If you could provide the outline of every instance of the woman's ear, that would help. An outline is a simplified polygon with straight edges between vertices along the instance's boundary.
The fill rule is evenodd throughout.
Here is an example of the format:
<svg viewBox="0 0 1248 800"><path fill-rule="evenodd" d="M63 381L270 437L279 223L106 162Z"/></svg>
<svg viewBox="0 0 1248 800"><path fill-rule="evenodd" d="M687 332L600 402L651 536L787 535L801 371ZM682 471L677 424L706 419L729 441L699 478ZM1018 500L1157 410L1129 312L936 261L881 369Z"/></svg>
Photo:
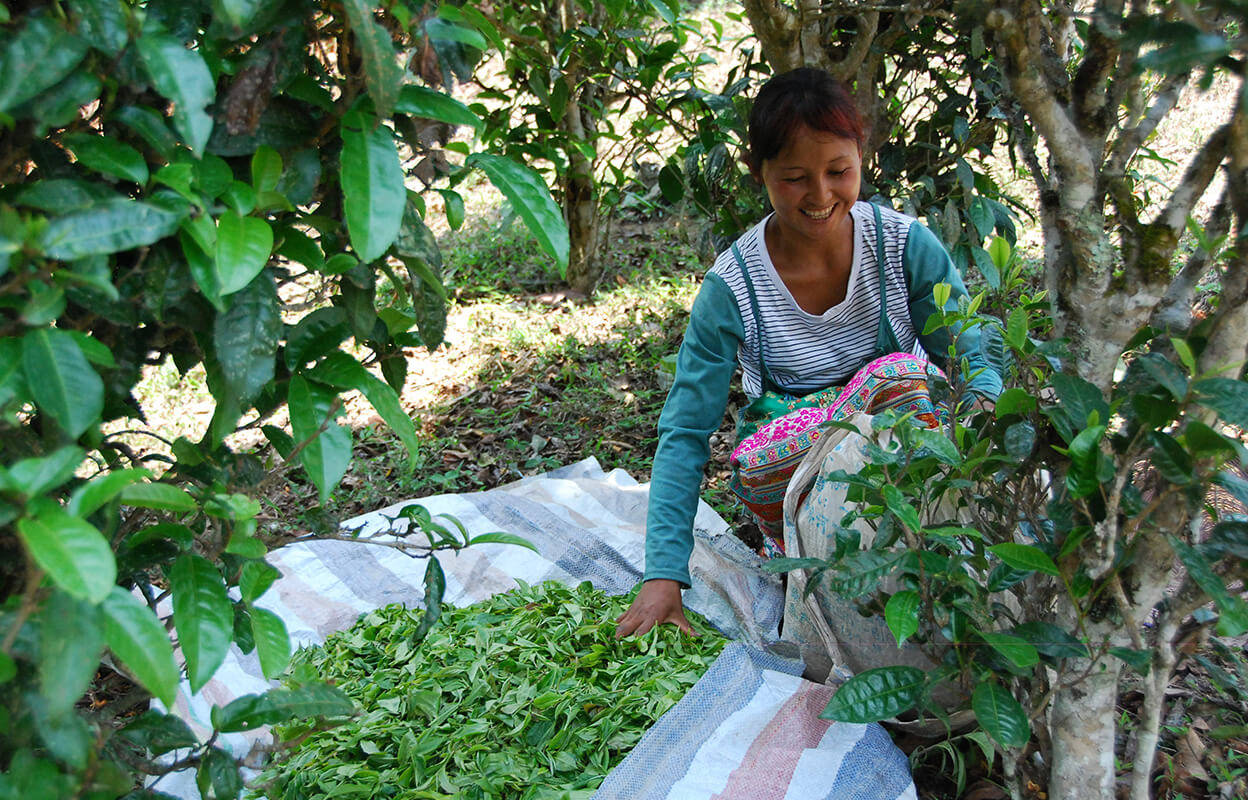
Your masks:
<svg viewBox="0 0 1248 800"><path fill-rule="evenodd" d="M743 154L740 158L741 163L744 164L751 175L759 185L763 185L763 178L761 174L761 165L755 166L751 158L748 154Z"/></svg>

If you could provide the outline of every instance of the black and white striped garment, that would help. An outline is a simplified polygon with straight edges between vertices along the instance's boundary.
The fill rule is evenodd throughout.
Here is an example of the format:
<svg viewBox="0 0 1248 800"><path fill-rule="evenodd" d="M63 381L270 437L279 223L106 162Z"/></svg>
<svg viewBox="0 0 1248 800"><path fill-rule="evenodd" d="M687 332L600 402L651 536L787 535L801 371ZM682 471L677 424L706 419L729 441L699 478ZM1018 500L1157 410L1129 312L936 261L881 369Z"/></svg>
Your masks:
<svg viewBox="0 0 1248 800"><path fill-rule="evenodd" d="M774 381L787 392L798 396L847 381L858 369L877 356L876 345L879 320L880 292L874 212L869 203L859 202L851 209L854 232L853 262L846 298L820 315L813 315L801 309L776 271L765 244L764 229L770 215L736 241L750 274L763 320L766 363ZM924 355L911 319L903 259L912 218L881 206L884 231L885 276L888 287L888 314L892 329L904 351ZM763 394L759 365L759 333L740 268L730 249L719 255L711 271L721 277L734 294L746 334L738 355L743 371L743 389L750 398Z"/></svg>

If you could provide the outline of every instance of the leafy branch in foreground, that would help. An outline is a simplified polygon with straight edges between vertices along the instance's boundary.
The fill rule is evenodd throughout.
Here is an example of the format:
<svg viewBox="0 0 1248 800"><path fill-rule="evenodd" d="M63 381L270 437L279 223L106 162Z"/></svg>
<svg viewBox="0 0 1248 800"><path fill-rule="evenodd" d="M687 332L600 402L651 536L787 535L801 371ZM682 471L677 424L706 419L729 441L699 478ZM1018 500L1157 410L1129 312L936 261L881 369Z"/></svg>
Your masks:
<svg viewBox="0 0 1248 800"><path fill-rule="evenodd" d="M133 786L132 770L172 770L150 758L189 746L204 791L231 798L240 788L235 761L216 730L207 743L191 744L185 724L152 712L124 729L131 704L94 711L78 705L104 657L167 707L174 703L184 669L189 693L201 692L233 645L257 655L267 678L284 671L291 646L282 622L258 602L278 575L266 559L271 535L260 526L258 496L272 465L231 445L238 430L260 428L283 459L301 468L324 502L334 492L352 457L352 433L340 421L343 392L359 391L410 451L419 447L415 426L399 401L411 348L440 346L447 312L440 251L425 221L425 198L407 188L409 166L444 150L453 125L480 129L480 114L444 92L439 65L473 66L484 49L462 44L468 29L431 14L424 4L295 1L282 4L76 1L28 3L0 14L0 723L0 796L116 796ZM182 375L202 364L212 401L202 436L177 438L164 453L131 447L117 429L143 430L146 420L134 392L148 368L171 361ZM549 193L528 166L464 145L453 153L460 173L479 163L524 212L553 260L566 263L564 223ZM285 695L266 695L251 722L319 713ZM264 424L288 407L290 431ZM382 278L397 289L391 296L376 291ZM401 64L430 67L417 76Z"/></svg>

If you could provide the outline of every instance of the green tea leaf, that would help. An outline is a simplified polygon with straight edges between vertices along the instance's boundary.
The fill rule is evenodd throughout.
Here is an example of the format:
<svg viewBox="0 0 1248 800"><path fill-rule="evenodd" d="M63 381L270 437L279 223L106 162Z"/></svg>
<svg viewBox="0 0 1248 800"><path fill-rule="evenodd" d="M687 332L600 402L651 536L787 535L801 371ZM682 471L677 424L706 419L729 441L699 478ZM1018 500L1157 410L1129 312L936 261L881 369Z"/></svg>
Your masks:
<svg viewBox="0 0 1248 800"><path fill-rule="evenodd" d="M916 428L913 432L917 444L931 452L940 462L955 466L962 464L962 456L957 447L949 438L940 431L924 428Z"/></svg>
<svg viewBox="0 0 1248 800"><path fill-rule="evenodd" d="M428 560L423 581L425 611L422 616L419 624L413 634L413 639L418 642L424 639L440 618L442 609L441 605L445 589L445 577L444 572L437 558L431 556Z"/></svg>
<svg viewBox="0 0 1248 800"><path fill-rule="evenodd" d="M404 176L391 130L359 112L350 112L343 117L340 131L343 143L341 181L344 203L343 207L352 246L363 261L370 262L381 257L397 237L406 203ZM351 0L347 6L362 5L361 0Z"/></svg>
<svg viewBox="0 0 1248 800"><path fill-rule="evenodd" d="M72 0L69 4L78 20L78 29L84 40L90 42L92 46L111 57L116 57L127 44L128 38L126 11L120 0Z"/></svg>
<svg viewBox="0 0 1248 800"><path fill-rule="evenodd" d="M105 617L105 638L109 648L143 686L168 707L173 706L178 684L178 673L169 636L154 612L133 595L120 587L113 586L102 606Z"/></svg>
<svg viewBox="0 0 1248 800"><path fill-rule="evenodd" d="M37 96L56 84L71 73L87 53L88 44L80 38L70 33L51 15L25 16L25 24L14 34L6 33L3 49L0 53L0 112L5 112Z"/></svg>
<svg viewBox="0 0 1248 800"><path fill-rule="evenodd" d="M976 686L972 696L972 707L980 724L997 742L1006 747L1020 748L1026 745L1031 735L1028 719L1025 711L1021 705L1006 689L995 683L985 682Z"/></svg>
<svg viewBox="0 0 1248 800"><path fill-rule="evenodd" d="M901 490L891 484L886 484L882 489L886 505L907 527L910 531L917 532L921 529L918 512L909 502Z"/></svg>
<svg viewBox="0 0 1248 800"><path fill-rule="evenodd" d="M291 381L289 391L289 406L293 435L297 442L307 442L298 457L319 492L320 500L324 502L345 473L350 461L352 452L350 432L334 422L330 414L335 398L333 394L309 382L297 374Z"/></svg>
<svg viewBox="0 0 1248 800"><path fill-rule="evenodd" d="M1242 429L1248 428L1248 382L1226 378L1210 378L1196 382L1192 387L1203 405L1215 411L1223 421Z"/></svg>
<svg viewBox="0 0 1248 800"><path fill-rule="evenodd" d="M1044 573L1055 576L1061 575L1058 568L1051 558L1043 551L1034 546L1007 542L991 546L988 549L1009 566L1018 569Z"/></svg>
<svg viewBox="0 0 1248 800"><path fill-rule="evenodd" d="M72 212L51 220L38 239L47 257L67 261L73 261L91 255L112 253L149 245L172 234L179 226L181 214L143 202L119 198L99 202L87 209Z"/></svg>
<svg viewBox="0 0 1248 800"><path fill-rule="evenodd" d="M448 189L439 191L444 201L445 213L448 224L452 230L457 230L463 225L465 218L465 206L462 196L457 192Z"/></svg>
<svg viewBox="0 0 1248 800"><path fill-rule="evenodd" d="M1186 487L1195 480L1191 458L1181 444L1170 435L1161 431L1149 431L1148 438L1153 447L1151 461L1163 478L1173 484Z"/></svg>
<svg viewBox="0 0 1248 800"><path fill-rule="evenodd" d="M236 698L216 714L218 730L225 733L253 730L264 725L269 725L291 719L308 719L318 717L335 718L351 716L355 711L354 703L341 690L322 684L316 684L293 689L274 689L262 695L246 695Z"/></svg>
<svg viewBox="0 0 1248 800"><path fill-rule="evenodd" d="M422 118L440 121L448 124L467 126L479 131L483 124L481 118L462 103L451 96L427 87L415 85L407 85L401 90L394 111Z"/></svg>
<svg viewBox="0 0 1248 800"><path fill-rule="evenodd" d="M227 295L240 291L249 285L264 268L268 262L273 246L273 230L266 221L257 217L243 216L234 211L226 211L218 221L215 251L215 259L220 295Z"/></svg>
<svg viewBox="0 0 1248 800"><path fill-rule="evenodd" d="M1033 666L1039 662L1039 654L1034 646L1021 637L1005 633L986 631L980 631L980 636L995 650L1017 666L1024 668Z"/></svg>
<svg viewBox="0 0 1248 800"><path fill-rule="evenodd" d="M253 603L262 596L281 574L276 568L264 561L249 561L243 566L239 580L239 587L244 603Z"/></svg>
<svg viewBox="0 0 1248 800"><path fill-rule="evenodd" d="M401 405L398 393L389 385L371 373L361 364L348 354L339 351L330 354L308 374L312 379L340 389L354 389L360 391L390 428L397 434L410 454L418 453L419 445L414 424Z"/></svg>
<svg viewBox="0 0 1248 800"><path fill-rule="evenodd" d="M1088 658L1088 647L1068 632L1053 624L1037 621L1031 621L1017 626L1013 632L1030 643L1041 656L1053 660L1064 658Z"/></svg>
<svg viewBox="0 0 1248 800"><path fill-rule="evenodd" d="M202 155L212 131L213 119L206 109L215 97L215 83L200 53L186 48L178 39L166 34L148 32L137 40L138 50L156 89L174 103L173 118L186 143L196 155Z"/></svg>
<svg viewBox="0 0 1248 800"><path fill-rule="evenodd" d="M1007 453L1012 457L1020 461L1030 456L1035 446L1037 436L1035 426L1030 422L1024 421L1013 424L1007 428L1004 437L1004 446Z"/></svg>
<svg viewBox="0 0 1248 800"><path fill-rule="evenodd" d="M404 71L400 64L389 32L372 19L375 8L369 0L345 0L344 4L351 31L358 46L358 52L362 58L366 83L377 114L381 118L390 118L404 80ZM343 161L344 175L347 162L345 156ZM365 257L370 262L378 256Z"/></svg>
<svg viewBox="0 0 1248 800"><path fill-rule="evenodd" d="M112 112L111 118L125 125L147 143L155 153L167 160L171 157L177 146L177 138L167 125L164 118L148 107L131 105L123 107ZM95 0L99 2L107 2L110 0Z"/></svg>
<svg viewBox="0 0 1248 800"><path fill-rule="evenodd" d="M1162 355L1155 353L1148 353L1139 357L1136 361L1145 371L1177 401L1182 401L1186 396L1188 389L1188 379L1183 370Z"/></svg>
<svg viewBox="0 0 1248 800"><path fill-rule="evenodd" d="M96 604L108 596L116 578L116 565L111 547L100 531L83 519L71 515L54 502L44 502L30 505L31 515L17 520L18 534L30 555L56 585L74 597Z"/></svg>
<svg viewBox="0 0 1248 800"><path fill-rule="evenodd" d="M543 248L556 262L560 277L565 279L570 249L570 239L562 213L542 178L533 170L506 157L485 153L474 153L465 162L466 166L482 169L495 187L499 189L516 210Z"/></svg>
<svg viewBox="0 0 1248 800"><path fill-rule="evenodd" d="M489 543L498 543L518 546L527 548L535 552L541 552L530 541L519 535L503 532L488 532L490 533L479 534L469 539L467 544L470 546Z"/></svg>
<svg viewBox="0 0 1248 800"><path fill-rule="evenodd" d="M87 517L117 496L128 485L151 477L151 472L145 469L122 469L103 474L74 489L66 508L69 513L76 516Z"/></svg>
<svg viewBox="0 0 1248 800"><path fill-rule="evenodd" d="M62 141L69 148L80 163L94 170L142 185L146 184L149 174L146 162L141 154L132 147L107 136L80 133L63 135Z"/></svg>
<svg viewBox="0 0 1248 800"><path fill-rule="evenodd" d="M1152 652L1122 647L1110 647L1108 653L1121 660L1142 676L1147 676L1151 669L1152 663Z"/></svg>
<svg viewBox="0 0 1248 800"><path fill-rule="evenodd" d="M1206 557L1200 551L1174 536L1168 536L1169 541L1193 580L1214 602L1220 614L1217 629L1220 635L1233 637L1241 635L1248 630L1248 605L1240 595L1231 593L1223 579L1216 573Z"/></svg>
<svg viewBox="0 0 1248 800"><path fill-rule="evenodd" d="M216 357L221 366L227 390L241 403L249 402L273 380L278 346L282 331L281 310L282 306L273 279L267 274L258 277L234 295L229 310L216 316L213 329L213 343Z"/></svg>
<svg viewBox="0 0 1248 800"><path fill-rule="evenodd" d="M290 659L290 639L285 625L281 618L272 612L262 608L252 607L250 611L252 631L262 671L266 678L274 679L284 671Z"/></svg>
<svg viewBox="0 0 1248 800"><path fill-rule="evenodd" d="M999 271L1004 271L1010 262L1011 252L1011 247L1008 241L1004 238L1000 236L994 236L990 241L987 249L994 263Z"/></svg>
<svg viewBox="0 0 1248 800"><path fill-rule="evenodd" d="M489 49L489 45L484 36L474 29L453 23L445 19L435 17L426 19L424 25L425 31L430 39L447 42L455 42L467 45L478 50L484 51Z"/></svg>
<svg viewBox="0 0 1248 800"><path fill-rule="evenodd" d="M173 750L197 746L199 743L185 722L179 717L154 710L148 710L121 729L117 734L123 739L149 751L157 757Z"/></svg>
<svg viewBox="0 0 1248 800"><path fill-rule="evenodd" d="M885 607L885 619L890 631L895 635L899 649L906 640L917 632L919 625L919 610L920 598L917 592L910 590L895 592L889 599Z"/></svg>
<svg viewBox="0 0 1248 800"><path fill-rule="evenodd" d="M39 612L39 663L40 689L49 711L54 715L69 712L86 692L99 666L100 657L105 643L104 626L98 608L65 592L53 590L48 596Z"/></svg>
<svg viewBox="0 0 1248 800"><path fill-rule="evenodd" d="M169 577L173 598L174 621L177 629L179 643L187 664L187 673L192 692L197 692L204 686L224 660L232 638L233 613L220 572L211 562L200 556L188 553L180 557L173 565Z"/></svg>
<svg viewBox="0 0 1248 800"><path fill-rule="evenodd" d="M48 490L59 487L71 478L86 456L86 452L81 448L72 446L59 448L46 456L19 460L8 468L7 480L0 480L0 488L6 484L13 490L30 497L36 496Z"/></svg>
<svg viewBox="0 0 1248 800"><path fill-rule="evenodd" d="M865 670L841 685L819 717L837 721L864 724L888 719L916 705L921 695L926 682L925 674L917 668L904 666L892 666Z"/></svg>
<svg viewBox="0 0 1248 800"><path fill-rule="evenodd" d="M214 797L220 800L237 798L243 789L243 783L238 766L233 757L218 747L212 747L201 757L196 777L196 781L201 797Z"/></svg>
<svg viewBox="0 0 1248 800"><path fill-rule="evenodd" d="M130 483L121 490L121 499L123 504L134 507L149 508L183 513L195 511L199 504L184 490L171 484L156 482L146 482L144 483Z"/></svg>

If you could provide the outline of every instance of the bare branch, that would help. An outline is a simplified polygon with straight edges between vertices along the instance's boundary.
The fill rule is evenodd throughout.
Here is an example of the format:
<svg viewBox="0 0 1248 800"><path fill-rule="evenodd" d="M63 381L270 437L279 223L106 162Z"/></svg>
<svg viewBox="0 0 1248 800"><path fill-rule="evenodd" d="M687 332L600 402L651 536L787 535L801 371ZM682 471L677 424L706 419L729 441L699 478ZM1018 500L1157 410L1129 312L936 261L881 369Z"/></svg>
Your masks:
<svg viewBox="0 0 1248 800"><path fill-rule="evenodd" d="M1212 254L1203 248L1197 248L1171 283L1149 322L1151 327L1183 334L1192 326L1192 307L1196 283L1207 270ZM1205 227L1206 238L1210 240L1220 239L1228 233L1231 220L1231 214L1228 183L1213 210Z"/></svg>
<svg viewBox="0 0 1248 800"><path fill-rule="evenodd" d="M1014 94L1047 145L1063 176L1062 191L1072 196L1071 207L1082 207L1092 200L1095 189L1095 163L1083 134L1071 118L1069 108L1058 99L1059 88L1050 83L1048 75L1054 66L1060 66L1054 53L1037 42L1035 30L1050 27L1040 5L1023 1L993 10L988 16L987 24L1000 40L998 50Z"/></svg>
<svg viewBox="0 0 1248 800"><path fill-rule="evenodd" d="M1154 96L1154 101L1140 121L1132 127L1120 134L1111 146L1109 157L1104 168L1104 174L1108 177L1118 177L1123 175L1127 164L1139 148L1156 129L1163 118L1175 108L1188 79L1188 74L1166 76L1163 80Z"/></svg>
<svg viewBox="0 0 1248 800"><path fill-rule="evenodd" d="M1153 224L1163 226L1175 232L1176 236L1183 231L1196 203L1205 192L1216 175L1219 166L1227 156L1231 127L1229 123L1219 128L1212 134L1193 159L1166 207L1160 214Z"/></svg>
<svg viewBox="0 0 1248 800"><path fill-rule="evenodd" d="M802 66L792 58L793 45L799 34L799 19L793 9L778 0L743 0L747 16L762 48L764 56L777 72L784 72Z"/></svg>
<svg viewBox="0 0 1248 800"><path fill-rule="evenodd" d="M1118 70L1120 39L1117 35L1122 27L1124 0L1099 0L1093 14L1082 62L1073 81L1071 93L1075 103L1076 122L1082 130L1099 138L1104 138L1112 127L1117 107L1111 100L1111 79Z"/></svg>
<svg viewBox="0 0 1248 800"><path fill-rule="evenodd" d="M1206 346L1201 358L1201 369L1215 370L1242 363L1248 355L1248 233L1245 229L1248 218L1248 199L1243 196L1248 190L1248 153L1240 154L1232 151L1232 167L1228 172L1227 194L1231 198L1240 235L1234 245L1233 253L1221 275L1222 283L1218 306Z"/></svg>

